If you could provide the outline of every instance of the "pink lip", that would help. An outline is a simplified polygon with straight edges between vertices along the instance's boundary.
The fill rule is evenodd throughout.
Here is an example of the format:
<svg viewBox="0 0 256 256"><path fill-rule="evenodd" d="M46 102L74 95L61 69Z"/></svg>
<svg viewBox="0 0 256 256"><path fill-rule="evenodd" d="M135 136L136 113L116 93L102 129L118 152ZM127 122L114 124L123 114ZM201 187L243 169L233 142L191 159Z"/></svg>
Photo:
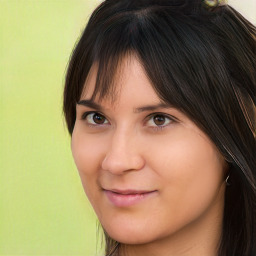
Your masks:
<svg viewBox="0 0 256 256"><path fill-rule="evenodd" d="M130 190L117 190L113 189L115 190L104 190L105 193L110 202L114 205L118 207L126 207L131 206L137 204L156 193L156 190L152 191L148 191Z"/></svg>

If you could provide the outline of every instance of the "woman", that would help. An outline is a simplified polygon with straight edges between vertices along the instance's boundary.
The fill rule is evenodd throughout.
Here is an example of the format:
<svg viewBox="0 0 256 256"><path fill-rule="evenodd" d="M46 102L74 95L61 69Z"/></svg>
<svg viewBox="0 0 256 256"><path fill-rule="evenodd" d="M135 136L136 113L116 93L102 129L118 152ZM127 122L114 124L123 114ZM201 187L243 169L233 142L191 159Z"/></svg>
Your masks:
<svg viewBox="0 0 256 256"><path fill-rule="evenodd" d="M231 7L219 1L183 0L105 0L93 13L72 55L67 72L64 96L64 112L69 131L72 136L72 152L86 193L102 225L106 240L106 255L164 255L251 256L256 255L256 189L255 134L256 40L256 28Z"/></svg>

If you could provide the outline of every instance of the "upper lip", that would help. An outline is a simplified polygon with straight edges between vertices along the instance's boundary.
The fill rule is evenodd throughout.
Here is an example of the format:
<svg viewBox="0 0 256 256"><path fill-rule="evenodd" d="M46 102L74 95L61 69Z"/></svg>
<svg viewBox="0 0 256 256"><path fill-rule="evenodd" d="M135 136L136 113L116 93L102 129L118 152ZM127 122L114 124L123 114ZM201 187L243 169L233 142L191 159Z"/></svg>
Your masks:
<svg viewBox="0 0 256 256"><path fill-rule="evenodd" d="M157 190L144 190L128 189L124 190L116 189L104 189L105 191L109 191L115 193L124 195L135 194L143 194L153 192Z"/></svg>

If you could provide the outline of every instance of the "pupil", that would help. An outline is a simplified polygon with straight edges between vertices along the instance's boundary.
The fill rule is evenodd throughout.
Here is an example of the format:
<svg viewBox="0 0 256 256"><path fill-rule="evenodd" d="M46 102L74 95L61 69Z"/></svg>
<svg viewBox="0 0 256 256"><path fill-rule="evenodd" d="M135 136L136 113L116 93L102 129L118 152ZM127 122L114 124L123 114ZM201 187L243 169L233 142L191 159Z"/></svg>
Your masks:
<svg viewBox="0 0 256 256"><path fill-rule="evenodd" d="M165 117L160 115L157 115L154 117L154 121L156 125L163 125L165 122Z"/></svg>
<svg viewBox="0 0 256 256"><path fill-rule="evenodd" d="M105 120L105 119L102 115L98 114L94 114L93 119L94 122L98 124L103 124Z"/></svg>

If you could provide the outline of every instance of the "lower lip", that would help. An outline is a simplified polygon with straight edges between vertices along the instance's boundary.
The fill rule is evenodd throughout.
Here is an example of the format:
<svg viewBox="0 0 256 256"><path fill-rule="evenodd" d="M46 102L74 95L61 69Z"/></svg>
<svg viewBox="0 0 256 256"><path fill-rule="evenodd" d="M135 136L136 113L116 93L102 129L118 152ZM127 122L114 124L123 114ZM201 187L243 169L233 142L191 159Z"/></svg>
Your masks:
<svg viewBox="0 0 256 256"><path fill-rule="evenodd" d="M143 201L156 193L156 191L149 192L145 193L131 194L121 194L110 191L105 191L105 193L110 202L115 206L120 207L126 207L130 206L135 205Z"/></svg>

